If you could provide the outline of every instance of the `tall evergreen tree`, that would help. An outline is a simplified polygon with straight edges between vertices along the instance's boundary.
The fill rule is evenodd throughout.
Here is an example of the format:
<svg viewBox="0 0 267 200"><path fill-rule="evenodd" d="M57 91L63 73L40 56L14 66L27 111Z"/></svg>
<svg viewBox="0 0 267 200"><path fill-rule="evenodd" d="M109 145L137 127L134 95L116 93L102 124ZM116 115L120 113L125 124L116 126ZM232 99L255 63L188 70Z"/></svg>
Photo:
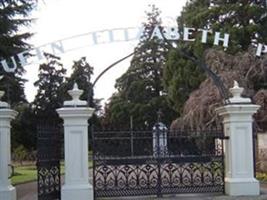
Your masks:
<svg viewBox="0 0 267 200"><path fill-rule="evenodd" d="M85 57L83 57L77 61L74 61L72 68L73 71L70 77L66 79L66 82L64 87L65 93L72 88L75 82L78 84L79 89L81 89L84 91L80 99L88 101L91 107L95 107L94 101L93 98L93 90L92 85L91 78L93 74L93 68L87 61ZM69 98L68 94L65 98Z"/></svg>
<svg viewBox="0 0 267 200"><path fill-rule="evenodd" d="M28 103L22 103L24 104L20 104L13 108L18 112L18 116L12 121L12 132L11 137L12 145L11 145L13 150L14 149L21 145L25 147L28 151L35 150L36 148L36 117L33 111Z"/></svg>
<svg viewBox="0 0 267 200"><path fill-rule="evenodd" d="M133 57L129 68L116 82L115 86L119 92L113 96L106 110L112 113L106 114L112 118L110 120L112 125L116 124L119 126L123 125L129 128L129 123L122 123L131 116L133 116L133 124L137 127L144 127L148 126L151 127L157 119L157 110L162 109L165 113L169 113L166 116L165 121L169 122L174 117L174 113L167 105L165 100L163 84L162 85L163 70L168 52L168 46L166 42L156 37L152 37L154 29L157 27L162 30L159 9L152 5L150 12L147 12L147 22L143 23L144 29L139 43L135 49L135 53Z"/></svg>
<svg viewBox="0 0 267 200"><path fill-rule="evenodd" d="M24 70L20 64L18 59L15 55L26 50L30 48L30 45L25 41L30 38L32 34L28 32L22 32L21 28L29 25L33 21L29 18L30 12L36 4L36 0L0 0L0 60L6 60L6 64L11 68L13 68L14 64L10 58L10 57L14 56L17 64L17 68L14 73L7 73L0 65L0 75L4 75L4 78L0 80L0 89L6 91L6 95L4 96L4 100L8 101L12 105L22 102L26 102L24 91L24 85L25 81L22 77Z"/></svg>
<svg viewBox="0 0 267 200"><path fill-rule="evenodd" d="M38 89L37 94L32 104L34 111L38 118L47 117L48 115L50 119L54 118L57 119L56 109L62 106L64 100L61 87L64 81L64 77L66 70L60 62L60 58L55 56L51 54L45 54L47 62L39 66L39 72L38 76L39 78L34 84Z"/></svg>

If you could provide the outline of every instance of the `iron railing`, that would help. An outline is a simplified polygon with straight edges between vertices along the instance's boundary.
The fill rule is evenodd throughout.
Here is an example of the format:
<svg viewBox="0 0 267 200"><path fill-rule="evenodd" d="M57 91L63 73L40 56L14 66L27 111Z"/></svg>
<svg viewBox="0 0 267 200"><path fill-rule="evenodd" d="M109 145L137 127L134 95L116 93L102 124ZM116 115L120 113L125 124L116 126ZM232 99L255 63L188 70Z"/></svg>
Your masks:
<svg viewBox="0 0 267 200"><path fill-rule="evenodd" d="M225 138L222 130L217 129L201 130L179 130L171 131L165 130L167 137L163 137L162 130L156 128L156 134L152 131L93 131L93 178L95 199L102 197L153 195L161 196L165 194L190 193L211 192L224 192L224 171L223 140ZM166 139L166 143L162 142ZM166 144L163 148L162 144Z"/></svg>

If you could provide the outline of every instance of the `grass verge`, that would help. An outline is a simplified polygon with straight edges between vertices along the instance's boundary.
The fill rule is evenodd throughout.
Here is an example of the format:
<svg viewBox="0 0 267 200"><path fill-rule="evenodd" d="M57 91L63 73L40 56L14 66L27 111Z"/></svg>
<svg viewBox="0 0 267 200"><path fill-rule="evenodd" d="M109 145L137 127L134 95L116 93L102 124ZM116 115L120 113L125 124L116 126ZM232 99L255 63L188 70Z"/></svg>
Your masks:
<svg viewBox="0 0 267 200"><path fill-rule="evenodd" d="M14 170L14 174L11 178L11 181L12 185L15 185L29 182L36 181L37 179L37 169L35 165L33 164L29 165L21 166L15 166ZM64 162L61 162L61 174L64 174L65 171ZM89 162L89 168L92 168L92 162Z"/></svg>
<svg viewBox="0 0 267 200"><path fill-rule="evenodd" d="M37 179L37 169L35 165L28 165L26 166L15 166L14 173L15 174L11 177L11 181L12 185L15 185L29 182L36 181ZM64 174L64 165L61 164L61 174Z"/></svg>
<svg viewBox="0 0 267 200"><path fill-rule="evenodd" d="M14 174L11 179L12 184L15 185L19 184L33 181L37 180L37 171L36 166L32 165L28 166L16 166L14 170Z"/></svg>

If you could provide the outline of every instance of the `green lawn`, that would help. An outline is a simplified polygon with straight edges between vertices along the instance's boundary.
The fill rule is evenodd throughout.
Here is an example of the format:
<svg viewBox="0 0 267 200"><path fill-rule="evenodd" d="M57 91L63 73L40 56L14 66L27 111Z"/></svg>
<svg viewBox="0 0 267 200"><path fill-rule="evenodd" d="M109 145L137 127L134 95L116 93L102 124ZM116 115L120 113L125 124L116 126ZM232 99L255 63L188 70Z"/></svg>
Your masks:
<svg viewBox="0 0 267 200"><path fill-rule="evenodd" d="M15 170L15 173L13 177L11 179L12 184L14 185L18 184L32 181L37 180L37 171L35 166L33 165L29 165L31 166L16 166L14 172Z"/></svg>
<svg viewBox="0 0 267 200"><path fill-rule="evenodd" d="M12 184L15 185L28 182L35 181L37 180L37 170L35 165L30 165L28 166L16 166L14 171L15 171L14 175L11 179ZM65 166L61 165L61 174L64 174L64 167Z"/></svg>
<svg viewBox="0 0 267 200"><path fill-rule="evenodd" d="M15 185L19 184L33 181L37 180L37 170L35 165L28 165L26 166L15 166L14 171L15 172L14 175L11 179L12 184ZM65 163L61 163L61 174L64 174L65 171L64 164ZM92 162L89 162L89 168L92 168Z"/></svg>

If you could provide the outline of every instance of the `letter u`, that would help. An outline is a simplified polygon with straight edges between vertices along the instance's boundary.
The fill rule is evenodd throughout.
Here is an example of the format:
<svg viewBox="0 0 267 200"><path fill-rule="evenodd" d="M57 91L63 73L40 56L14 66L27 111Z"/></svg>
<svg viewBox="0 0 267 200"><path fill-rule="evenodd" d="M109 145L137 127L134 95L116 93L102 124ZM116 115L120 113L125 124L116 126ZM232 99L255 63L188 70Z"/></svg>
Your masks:
<svg viewBox="0 0 267 200"><path fill-rule="evenodd" d="M15 71L17 68L17 64L15 59L12 55L11 59L13 64L13 67L9 67L9 65L8 65L6 60L2 60L1 63L5 71L9 73L14 72L15 72Z"/></svg>

